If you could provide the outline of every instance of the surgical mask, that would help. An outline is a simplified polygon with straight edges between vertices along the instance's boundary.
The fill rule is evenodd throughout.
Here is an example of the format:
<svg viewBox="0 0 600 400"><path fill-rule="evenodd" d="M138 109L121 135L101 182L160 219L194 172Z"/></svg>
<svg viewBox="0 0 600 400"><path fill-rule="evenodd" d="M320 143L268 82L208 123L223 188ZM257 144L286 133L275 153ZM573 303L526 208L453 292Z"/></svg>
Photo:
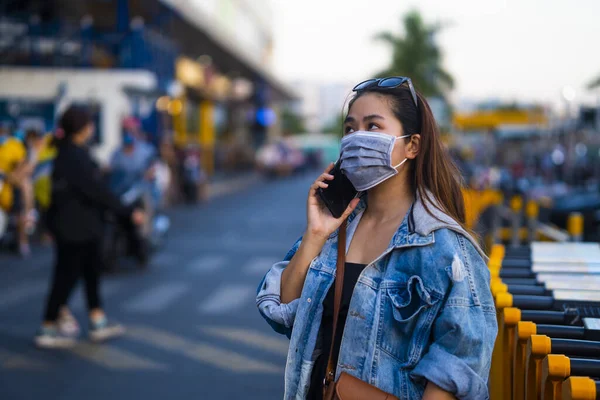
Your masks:
<svg viewBox="0 0 600 400"><path fill-rule="evenodd" d="M123 136L123 145L127 146L135 144L135 137L130 133L125 133Z"/></svg>
<svg viewBox="0 0 600 400"><path fill-rule="evenodd" d="M405 163L408 159L406 158L396 166L392 166L392 154L396 141L412 135L406 135L398 137L383 133L375 132L358 131L344 137L341 142L341 169L353 185L357 191L365 191L374 187L386 180L398 174L398 168Z"/></svg>

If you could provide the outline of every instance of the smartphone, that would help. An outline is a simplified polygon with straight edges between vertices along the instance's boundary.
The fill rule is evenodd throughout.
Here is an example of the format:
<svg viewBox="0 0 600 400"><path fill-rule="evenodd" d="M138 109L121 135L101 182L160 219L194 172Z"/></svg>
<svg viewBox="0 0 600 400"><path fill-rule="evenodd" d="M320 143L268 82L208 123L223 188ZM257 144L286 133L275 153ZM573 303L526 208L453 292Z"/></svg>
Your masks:
<svg viewBox="0 0 600 400"><path fill-rule="evenodd" d="M329 185L326 189L318 188L317 192L321 200L326 206L335 218L340 218L352 200L357 197L360 193L356 191L353 185L340 168L341 162L342 161L338 160L329 174L333 175L335 179L328 181L324 181Z"/></svg>

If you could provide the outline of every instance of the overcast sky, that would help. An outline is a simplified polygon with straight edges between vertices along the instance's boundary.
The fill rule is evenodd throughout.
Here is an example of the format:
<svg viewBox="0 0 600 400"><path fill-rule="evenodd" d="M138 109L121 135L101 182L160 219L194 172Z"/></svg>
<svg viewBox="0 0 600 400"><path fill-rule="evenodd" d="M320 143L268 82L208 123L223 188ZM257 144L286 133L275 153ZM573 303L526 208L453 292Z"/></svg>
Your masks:
<svg viewBox="0 0 600 400"><path fill-rule="evenodd" d="M576 89L580 101L586 91L583 86L600 73L600 0L423 0L417 1L377 0L273 0L275 23L275 41L274 68L279 75L288 80L304 79L314 81L354 83L370 77L388 63L390 53L383 44L375 43L372 39L377 32L387 30L399 32L401 15L411 9L418 9L429 22L441 21L451 23L439 36L438 40L445 52L445 66L454 76L457 84L453 95L456 100L473 100L492 97L505 99L538 100L555 104L559 102L562 87L569 84Z"/></svg>

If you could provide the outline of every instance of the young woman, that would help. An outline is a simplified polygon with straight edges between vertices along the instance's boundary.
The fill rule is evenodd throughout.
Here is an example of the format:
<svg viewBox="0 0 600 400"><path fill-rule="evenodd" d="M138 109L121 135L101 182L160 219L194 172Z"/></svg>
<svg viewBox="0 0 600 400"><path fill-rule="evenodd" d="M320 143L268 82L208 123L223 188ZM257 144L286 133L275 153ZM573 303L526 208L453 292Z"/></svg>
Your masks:
<svg viewBox="0 0 600 400"><path fill-rule="evenodd" d="M64 308L73 289L80 277L84 278L89 312L90 330L90 338L95 341L105 340L123 334L123 327L108 321L102 307L99 290L101 265L101 253L100 246L103 227L102 212L108 209L120 216L129 218L139 224L144 222L145 216L141 211L127 208L108 189L101 178L101 174L88 152L86 145L93 136L94 126L90 115L84 108L72 106L65 111L60 120L61 138L57 140L58 153L53 165L51 204L48 213L48 226L55 239L55 262L51 288L42 325L35 337L35 344L39 347L47 348L66 347L75 344L75 338L65 335L64 331L58 328L59 314L67 312Z"/></svg>
<svg viewBox="0 0 600 400"><path fill-rule="evenodd" d="M339 226L348 219L345 272L337 333L332 347L336 379L344 372L401 399L463 399L482 400L488 398L487 381L497 326L485 255L474 238L464 228L465 214L458 173L443 147L438 129L426 100L416 92L408 78L392 77L365 81L354 88L355 96L350 102L342 140L341 169L363 196L352 201L341 218L335 219L318 199L317 188L328 188L330 166L311 186L307 203L307 229L282 262L273 265L259 286L257 302L260 312L277 332L286 334L291 339L285 375L285 399L321 399L333 328L333 299Z"/></svg>

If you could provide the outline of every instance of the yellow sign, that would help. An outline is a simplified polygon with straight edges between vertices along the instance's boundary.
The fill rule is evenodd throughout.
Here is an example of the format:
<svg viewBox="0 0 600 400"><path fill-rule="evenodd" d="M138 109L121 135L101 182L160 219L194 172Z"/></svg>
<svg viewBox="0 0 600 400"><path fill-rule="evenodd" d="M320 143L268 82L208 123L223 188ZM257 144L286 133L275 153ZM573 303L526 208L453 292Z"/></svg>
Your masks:
<svg viewBox="0 0 600 400"><path fill-rule="evenodd" d="M490 110L488 111L478 111L470 113L457 113L454 115L453 122L456 127L463 130L490 129L494 129L501 125L547 125L548 119L542 110Z"/></svg>

